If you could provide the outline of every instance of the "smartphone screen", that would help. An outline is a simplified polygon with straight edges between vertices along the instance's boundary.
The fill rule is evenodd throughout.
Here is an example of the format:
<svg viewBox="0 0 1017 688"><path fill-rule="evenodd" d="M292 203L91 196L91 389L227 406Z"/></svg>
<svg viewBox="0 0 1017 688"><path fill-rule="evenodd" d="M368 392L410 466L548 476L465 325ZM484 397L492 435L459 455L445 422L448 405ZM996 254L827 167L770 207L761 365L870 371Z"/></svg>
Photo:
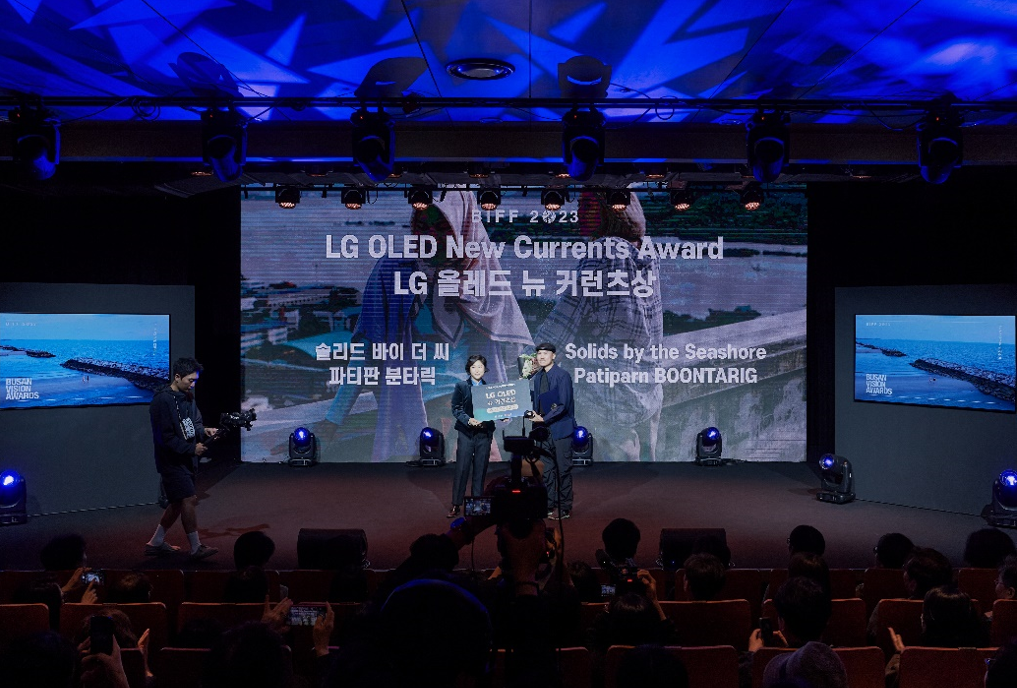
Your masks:
<svg viewBox="0 0 1017 688"><path fill-rule="evenodd" d="M491 497L466 497L464 501L464 516L487 516L491 515L492 501Z"/></svg>
<svg viewBox="0 0 1017 688"><path fill-rule="evenodd" d="M83 573L81 577L81 582L86 585L93 583L97 585L104 585L104 573L100 570L90 570Z"/></svg>
<svg viewBox="0 0 1017 688"><path fill-rule="evenodd" d="M103 654L112 655L113 651L113 642L114 624L112 618L97 615L90 618L90 652L93 654Z"/></svg>
<svg viewBox="0 0 1017 688"><path fill-rule="evenodd" d="M326 613L325 607L314 605L295 605L290 608L288 622L289 626L314 626L319 615L323 617Z"/></svg>
<svg viewBox="0 0 1017 688"><path fill-rule="evenodd" d="M606 598L613 597L615 594L617 588L613 585L609 585L605 584L601 586L601 597Z"/></svg>
<svg viewBox="0 0 1017 688"><path fill-rule="evenodd" d="M771 646L773 639L773 623L771 618L767 617L760 617L759 624L764 645Z"/></svg>

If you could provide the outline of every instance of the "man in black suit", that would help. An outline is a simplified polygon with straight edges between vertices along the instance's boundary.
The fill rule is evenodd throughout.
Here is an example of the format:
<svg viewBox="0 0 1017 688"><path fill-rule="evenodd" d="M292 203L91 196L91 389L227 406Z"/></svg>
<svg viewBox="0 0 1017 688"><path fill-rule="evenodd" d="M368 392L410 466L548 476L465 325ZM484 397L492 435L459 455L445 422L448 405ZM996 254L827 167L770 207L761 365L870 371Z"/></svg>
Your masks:
<svg viewBox="0 0 1017 688"><path fill-rule="evenodd" d="M451 399L451 409L456 421L455 427L459 434L457 445L452 506L447 516L453 518L459 516L464 499L467 482L472 471L472 495L477 496L482 495L490 456L491 446L495 426L493 421L481 422L473 417L474 409L472 394L472 387L486 384L483 377L487 370L487 359L481 355L471 355L466 362L466 371L470 374L468 379L456 383Z"/></svg>
<svg viewBox="0 0 1017 688"><path fill-rule="evenodd" d="M554 364L557 349L554 344L545 342L537 345L535 359L539 370L533 377L533 421L536 427L547 427L549 437L540 443L544 460L543 480L548 496L548 518L554 518L554 508L558 508L558 520L570 518L573 503L572 470L572 439L575 428L573 388L570 374Z"/></svg>

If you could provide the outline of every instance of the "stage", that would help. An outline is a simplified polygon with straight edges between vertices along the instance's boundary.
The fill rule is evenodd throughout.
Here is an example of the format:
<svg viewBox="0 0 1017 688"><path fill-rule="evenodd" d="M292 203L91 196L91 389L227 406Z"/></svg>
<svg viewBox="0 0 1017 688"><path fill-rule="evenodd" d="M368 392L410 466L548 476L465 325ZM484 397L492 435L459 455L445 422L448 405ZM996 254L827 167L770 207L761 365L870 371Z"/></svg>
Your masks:
<svg viewBox="0 0 1017 688"><path fill-rule="evenodd" d="M154 504L38 516L25 525L0 528L0 569L39 568L38 552L48 539L60 533L79 532L87 539L88 565L98 568L232 568L232 543L241 533L261 529L274 539L277 549L269 567L281 570L297 568L296 542L299 528L362 528L367 532L371 568L388 569L397 566L408 554L409 544L419 535L446 531L454 465L426 468L376 464L321 464L307 469L275 464L244 464L219 460L200 467L198 511L202 543L220 548L220 555L194 565L181 555L152 558L143 556L143 545L153 532L162 510ZM873 563L872 547L883 532L903 531L918 545L937 548L959 567L967 534L986 525L978 516L890 505L860 499L845 505L825 504L814 499L820 483L813 470L804 463L742 463L709 468L686 463L614 463L574 469L575 499L573 517L563 523L567 559L594 563L602 528L615 517L631 518L643 533L636 562L653 567L662 527L724 527L736 567L769 568L787 566L787 533L798 524L812 524L822 531L827 541L826 557L831 567L865 568ZM489 568L498 563L493 531L487 531L459 555L461 567ZM167 536L171 544L187 545L178 524ZM489 479L507 473L507 463L492 464Z"/></svg>

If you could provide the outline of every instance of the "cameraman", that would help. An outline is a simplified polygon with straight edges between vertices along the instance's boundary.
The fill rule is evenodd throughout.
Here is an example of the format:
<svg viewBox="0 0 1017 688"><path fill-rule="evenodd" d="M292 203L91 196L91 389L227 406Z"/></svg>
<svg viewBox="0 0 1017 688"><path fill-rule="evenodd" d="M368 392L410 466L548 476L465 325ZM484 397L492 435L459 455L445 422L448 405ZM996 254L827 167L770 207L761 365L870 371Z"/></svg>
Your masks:
<svg viewBox="0 0 1017 688"><path fill-rule="evenodd" d="M170 384L155 393L150 405L150 417L154 441L156 466L169 504L166 508L154 535L145 546L146 556L156 556L179 551L179 547L171 545L165 540L166 531L180 518L189 542L191 560L201 560L216 554L219 549L202 544L199 539L196 510L198 502L195 485L196 463L206 450L205 443L218 432L216 428L206 428L194 398L193 389L204 367L193 358L178 358L173 365L173 378Z"/></svg>

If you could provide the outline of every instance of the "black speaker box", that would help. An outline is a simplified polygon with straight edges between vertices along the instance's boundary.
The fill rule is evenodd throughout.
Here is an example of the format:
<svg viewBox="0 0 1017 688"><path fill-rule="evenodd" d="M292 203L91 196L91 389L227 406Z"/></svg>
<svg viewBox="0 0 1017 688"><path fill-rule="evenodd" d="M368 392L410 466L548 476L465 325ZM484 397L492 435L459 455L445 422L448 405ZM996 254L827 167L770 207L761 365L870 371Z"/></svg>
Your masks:
<svg viewBox="0 0 1017 688"><path fill-rule="evenodd" d="M329 569L362 568L367 566L367 551L368 545L365 531L361 529L313 529L303 528L299 530L297 547L298 567L302 569Z"/></svg>
<svg viewBox="0 0 1017 688"><path fill-rule="evenodd" d="M717 538L726 545L726 531L722 528L663 528L660 534L660 565L667 570L676 570L682 568L685 561L691 554L698 539L705 536Z"/></svg>

